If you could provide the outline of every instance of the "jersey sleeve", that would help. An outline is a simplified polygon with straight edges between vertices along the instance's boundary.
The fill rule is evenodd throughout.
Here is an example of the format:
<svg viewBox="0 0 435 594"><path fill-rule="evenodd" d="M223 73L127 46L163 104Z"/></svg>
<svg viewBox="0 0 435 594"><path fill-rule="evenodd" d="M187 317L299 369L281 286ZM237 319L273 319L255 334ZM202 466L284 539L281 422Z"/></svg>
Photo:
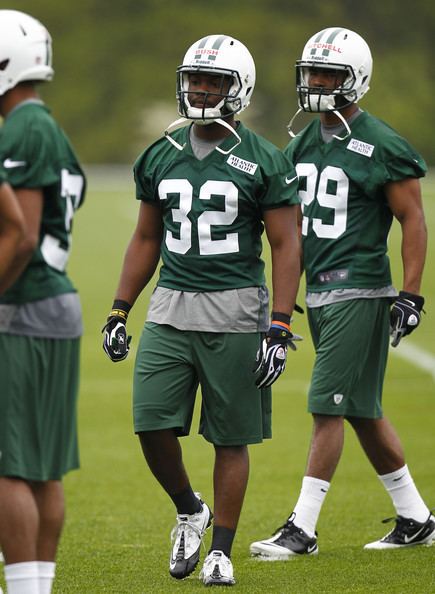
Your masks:
<svg viewBox="0 0 435 594"><path fill-rule="evenodd" d="M408 178L419 178L424 177L427 171L427 167L425 162L421 156L412 149L410 146L409 149L395 156L386 163L387 177L387 181L399 181Z"/></svg>
<svg viewBox="0 0 435 594"><path fill-rule="evenodd" d="M144 151L138 158L135 163L133 169L134 178L136 189L136 199L140 200L149 201L153 201L153 195L151 181L151 177L147 170L147 151Z"/></svg>
<svg viewBox="0 0 435 594"><path fill-rule="evenodd" d="M261 206L263 210L267 210L272 209L299 204L300 202L297 192L298 188L298 177L295 169L293 165L283 153L277 150L273 157L273 169L268 173L267 178L266 190L261 202Z"/></svg>
<svg viewBox="0 0 435 594"><path fill-rule="evenodd" d="M2 184L7 181L8 181L7 175L5 170L2 164L0 162L0 184Z"/></svg>
<svg viewBox="0 0 435 594"><path fill-rule="evenodd" d="M49 135L44 135L38 126L30 129L28 136L22 144L15 144L11 150L11 158L22 165L11 168L8 172L8 180L13 187L18 188L41 188L56 183L59 179L59 163L53 157L56 152L56 148L53 143L54 142Z"/></svg>

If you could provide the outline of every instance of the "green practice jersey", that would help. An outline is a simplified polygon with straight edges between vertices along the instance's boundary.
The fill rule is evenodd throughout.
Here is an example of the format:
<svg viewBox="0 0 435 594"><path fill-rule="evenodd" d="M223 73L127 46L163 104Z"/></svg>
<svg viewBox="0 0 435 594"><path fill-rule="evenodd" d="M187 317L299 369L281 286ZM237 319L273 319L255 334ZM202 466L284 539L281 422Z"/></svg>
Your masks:
<svg viewBox="0 0 435 594"><path fill-rule="evenodd" d="M20 304L75 291L65 271L70 249L70 238L73 217L76 210L83 202L85 189L85 178L81 168L66 136L50 115L49 110L40 101L29 101L20 104L8 114L0 131L0 160L6 170L9 183L15 188L42 189L44 202L41 221L39 243L29 264L15 284L1 297L0 302Z"/></svg>
<svg viewBox="0 0 435 594"><path fill-rule="evenodd" d="M264 264L261 258L261 235L263 231L262 214L264 210L298 204L296 174L292 165L276 147L239 123L237 130L242 142L229 155L214 150L201 161L195 157L190 146L188 126L178 130L172 135L184 148L181 152L164 138L158 140L139 157L134 167L137 199L161 206L164 231L161 249L162 263L158 285L175 290L201 292L227 290L264 284ZM232 135L223 141L219 148L229 150L235 141Z"/></svg>
<svg viewBox="0 0 435 594"><path fill-rule="evenodd" d="M302 202L303 216L302 234L303 238L304 264L308 292L317 292L343 288L379 288L391 284L391 275L387 249L387 239L393 216L386 199L384 187L388 182L425 176L426 166L423 160L408 143L386 124L364 111L351 123L351 135L344 140L333 139L329 144L322 141L320 119L313 120L287 147L284 152L294 164L299 178L299 196Z"/></svg>

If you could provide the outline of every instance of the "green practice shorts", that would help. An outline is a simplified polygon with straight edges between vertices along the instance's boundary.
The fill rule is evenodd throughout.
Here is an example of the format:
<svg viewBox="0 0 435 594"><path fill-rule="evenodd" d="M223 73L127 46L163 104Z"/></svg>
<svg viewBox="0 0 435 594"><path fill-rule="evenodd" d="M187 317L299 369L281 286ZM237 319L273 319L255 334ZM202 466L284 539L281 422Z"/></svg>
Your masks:
<svg viewBox="0 0 435 594"><path fill-rule="evenodd" d="M133 398L134 429L135 433L172 428L180 436L189 435L197 390L201 385L202 401L199 432L211 443L224 446L258 443L271 436L271 388L260 390L255 386L253 368L261 337L259 333L246 334L181 331L169 326L146 322L140 341L135 364Z"/></svg>
<svg viewBox="0 0 435 594"><path fill-rule="evenodd" d="M80 339L50 339L0 334L0 476L17 477L27 480L41 481L60 480L66 472L79 467L76 421L76 407L79 377L79 355Z"/></svg>
<svg viewBox="0 0 435 594"><path fill-rule="evenodd" d="M311 333L316 352L316 356L309 393L308 404L309 412L318 414L372 418L382 418L382 391L388 352L390 300L386 298L376 299L356 299L308 309L308 316Z"/></svg>

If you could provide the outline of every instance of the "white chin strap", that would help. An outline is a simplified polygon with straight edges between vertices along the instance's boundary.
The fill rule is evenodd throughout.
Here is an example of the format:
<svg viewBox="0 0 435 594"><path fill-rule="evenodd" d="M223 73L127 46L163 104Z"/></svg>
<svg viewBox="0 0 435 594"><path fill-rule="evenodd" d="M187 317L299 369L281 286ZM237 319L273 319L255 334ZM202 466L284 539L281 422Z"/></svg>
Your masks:
<svg viewBox="0 0 435 594"><path fill-rule="evenodd" d="M218 146L215 147L215 150L225 155L229 154L231 152L241 143L241 139L239 135L233 127L224 120L220 118L218 118L209 122L205 120L201 120L201 124L209 123L213 123L215 122L221 125L227 129L235 136L237 140L233 146L229 149L225 151ZM185 148L185 144L181 145L169 134L169 131L173 129L186 122L191 122L192 120L188 118L183 117L176 120L168 126L164 133L167 140L176 148L181 151Z"/></svg>
<svg viewBox="0 0 435 594"><path fill-rule="evenodd" d="M290 121L287 128L289 134L293 139L296 135L292 129L294 120L302 111L319 112L325 112L332 111L342 122L346 130L346 134L343 136L334 135L332 136L338 140L344 140L351 134L351 130L346 120L338 110L334 109L334 99L330 96L323 95L325 96L314 95L309 97L307 103L303 106L308 109L299 108Z"/></svg>

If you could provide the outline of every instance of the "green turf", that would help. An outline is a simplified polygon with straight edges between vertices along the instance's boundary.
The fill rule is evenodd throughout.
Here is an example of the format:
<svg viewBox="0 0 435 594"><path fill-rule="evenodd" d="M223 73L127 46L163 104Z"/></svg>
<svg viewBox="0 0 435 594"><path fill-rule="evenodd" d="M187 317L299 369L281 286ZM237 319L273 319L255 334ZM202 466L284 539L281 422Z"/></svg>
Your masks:
<svg viewBox="0 0 435 594"><path fill-rule="evenodd" d="M124 362L114 365L107 359L101 348L101 328L110 307L126 245L134 227L137 204L133 198L133 191L98 191L91 181L87 202L76 218L73 251L70 272L81 292L86 328L83 344L80 408L80 434L82 469L66 477L67 520L59 553L54 593L96 594L187 593L203 590L204 586L197 580L198 571L185 581L177 582L168 575L169 536L174 520L174 509L146 467L136 438L132 432L130 390L134 353ZM388 552L362 551L363 544L383 535L390 527L379 523L383 518L394 515L391 503L361 451L352 433L347 430L345 450L318 523L320 553L317 558L303 558L285 563L263 563L249 559L248 549L250 541L267 536L281 524L297 500L312 426L305 401L313 355L305 318L298 316L293 327L306 338L296 353L289 352L287 370L274 389L274 438L251 449L251 477L233 553L237 584L232 591L251 593L381 593L435 593L435 547ZM417 484L428 505L435 506L435 471L434 440L435 392L433 376L395 356L391 356L384 392L385 411L398 429L407 453L407 460ZM197 435L183 440L185 462L195 490L199 490L208 501L212 501L212 448ZM408 340L435 355L433 312L435 308L435 283L432 246L429 255L423 292L427 298L427 314L421 328ZM151 286L139 300L130 316L129 329L133 336L133 350L138 341ZM435 231L435 178L434 174L423 184L429 230ZM391 244L396 283L400 285L399 237L395 228Z"/></svg>

